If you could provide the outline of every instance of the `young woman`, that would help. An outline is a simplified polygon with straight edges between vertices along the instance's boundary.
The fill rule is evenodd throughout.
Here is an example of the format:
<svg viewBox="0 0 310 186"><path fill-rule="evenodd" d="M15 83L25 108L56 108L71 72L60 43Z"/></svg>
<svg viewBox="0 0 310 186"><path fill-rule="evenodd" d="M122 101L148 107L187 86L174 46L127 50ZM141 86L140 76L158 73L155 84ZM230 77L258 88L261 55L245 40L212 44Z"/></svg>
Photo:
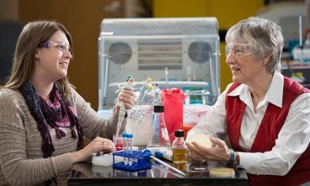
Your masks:
<svg viewBox="0 0 310 186"><path fill-rule="evenodd" d="M70 34L62 24L52 21L35 21L27 24L22 31L17 42L11 75L7 83L0 91L0 168L0 185L66 185L68 175L74 163L87 160L95 153L102 151L110 152L116 149L111 139L116 130L116 126L121 102L125 103L126 108L129 109L134 105L135 93L129 90L124 90L119 93L113 114L108 121L100 117L74 89L68 80L67 75L68 68L72 58L72 40ZM90 143L85 146L84 137L91 139ZM123 131L126 122L122 126Z"/></svg>

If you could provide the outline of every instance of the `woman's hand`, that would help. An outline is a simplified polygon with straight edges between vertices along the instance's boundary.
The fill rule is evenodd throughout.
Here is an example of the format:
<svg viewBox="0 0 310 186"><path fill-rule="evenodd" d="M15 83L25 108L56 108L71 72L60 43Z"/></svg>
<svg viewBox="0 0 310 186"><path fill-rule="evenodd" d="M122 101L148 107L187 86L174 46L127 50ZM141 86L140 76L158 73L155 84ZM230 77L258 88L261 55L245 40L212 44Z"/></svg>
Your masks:
<svg viewBox="0 0 310 186"><path fill-rule="evenodd" d="M134 106L136 99L137 96L136 95L134 91L132 90L127 89L123 89L123 91L122 89L118 95L116 106L119 108L120 107L122 102L123 102L126 108L126 109L130 109Z"/></svg>
<svg viewBox="0 0 310 186"><path fill-rule="evenodd" d="M211 141L214 145L214 147L207 148L200 145L195 142L188 143L188 141L186 144L188 148L188 156L190 161L195 164L200 164L205 162L203 161L209 161L224 162L224 163L228 162L230 155L229 149L224 141L217 138L211 137L210 138Z"/></svg>
<svg viewBox="0 0 310 186"><path fill-rule="evenodd" d="M88 160L92 155L94 153L99 153L100 151L107 152L114 152L116 149L114 143L109 139L98 137L97 137L93 140L86 146L82 149L78 151L71 153L72 162L74 163Z"/></svg>

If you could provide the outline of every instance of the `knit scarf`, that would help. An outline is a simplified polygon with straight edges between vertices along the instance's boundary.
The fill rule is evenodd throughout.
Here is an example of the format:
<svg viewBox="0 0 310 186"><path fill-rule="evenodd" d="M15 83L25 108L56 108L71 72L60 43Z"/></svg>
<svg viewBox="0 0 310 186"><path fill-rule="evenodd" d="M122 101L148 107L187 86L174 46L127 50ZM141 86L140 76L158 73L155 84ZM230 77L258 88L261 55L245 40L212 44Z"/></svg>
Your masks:
<svg viewBox="0 0 310 186"><path fill-rule="evenodd" d="M67 117L70 121L70 125L68 126L71 130L71 138L78 138L77 150L84 148L84 141L83 132L79 121L75 113L74 114L74 109L68 101L65 102L64 96L57 86L55 84L50 94L50 98L51 102L58 102L59 108L52 107L46 103L46 101L37 94L32 84L28 81L22 85L19 89L26 101L32 116L33 116L37 123L37 127L42 137L42 144L43 158L51 157L55 149L53 145L52 140L50 133L49 128L50 127L55 130L56 136L59 140L66 135L60 128L59 124L63 119Z"/></svg>

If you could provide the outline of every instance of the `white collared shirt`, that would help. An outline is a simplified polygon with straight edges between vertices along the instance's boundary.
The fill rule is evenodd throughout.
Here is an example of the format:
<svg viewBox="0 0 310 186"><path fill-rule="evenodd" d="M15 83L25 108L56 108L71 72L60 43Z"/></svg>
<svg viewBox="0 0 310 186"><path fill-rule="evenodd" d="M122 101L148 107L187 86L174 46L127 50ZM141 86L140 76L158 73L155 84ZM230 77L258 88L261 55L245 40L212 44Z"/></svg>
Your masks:
<svg viewBox="0 0 310 186"><path fill-rule="evenodd" d="M291 105L288 115L272 150L262 153L238 152L240 158L240 162L239 166L245 168L248 173L259 175L285 175L289 171L300 156L304 152L308 146L310 141L310 93L306 93L297 97L295 101ZM275 72L270 86L263 100L261 100L258 104L255 112L254 112L250 89L247 86L242 84L227 95L230 96L239 96L242 101L247 105L243 116L241 127L241 135L239 140L239 144L246 149L251 149L253 143L268 104L271 103L279 107L282 107L282 100L284 79L281 73ZM226 95L228 90L232 84L229 84L226 89L219 97L217 101L208 112L188 134L188 138L195 132L204 132L216 137L223 138L227 135L226 126L226 111L225 107Z"/></svg>

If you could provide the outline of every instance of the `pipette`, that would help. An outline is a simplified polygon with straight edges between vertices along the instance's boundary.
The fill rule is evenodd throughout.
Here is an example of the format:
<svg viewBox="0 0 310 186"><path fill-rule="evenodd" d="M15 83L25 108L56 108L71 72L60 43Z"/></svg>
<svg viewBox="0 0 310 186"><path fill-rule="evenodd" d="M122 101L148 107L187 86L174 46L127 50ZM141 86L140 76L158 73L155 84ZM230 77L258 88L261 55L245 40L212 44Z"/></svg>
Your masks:
<svg viewBox="0 0 310 186"><path fill-rule="evenodd" d="M171 169L176 172L185 177L187 175L185 173L178 169L159 159L152 155L151 154L150 158L159 163Z"/></svg>
<svg viewBox="0 0 310 186"><path fill-rule="evenodd" d="M147 148L150 152L151 150L152 155L158 158L163 158L167 160L172 162L172 150L168 148L158 147L160 148L156 147L149 147L151 148Z"/></svg>
<svg viewBox="0 0 310 186"><path fill-rule="evenodd" d="M117 126L115 139L119 136L120 130L121 127L126 113L126 108L124 102L121 102L120 110L119 113ZM133 89L134 78L130 77L132 78L129 78L124 87L122 88L124 89L134 90ZM114 141L115 146L117 140Z"/></svg>
<svg viewBox="0 0 310 186"><path fill-rule="evenodd" d="M170 165L167 163L157 158L153 155L152 154L150 150L146 149L144 149L143 152L150 152L151 155L150 158L159 163L167 167L183 176L186 176L186 174L180 170L176 168L171 165Z"/></svg>

